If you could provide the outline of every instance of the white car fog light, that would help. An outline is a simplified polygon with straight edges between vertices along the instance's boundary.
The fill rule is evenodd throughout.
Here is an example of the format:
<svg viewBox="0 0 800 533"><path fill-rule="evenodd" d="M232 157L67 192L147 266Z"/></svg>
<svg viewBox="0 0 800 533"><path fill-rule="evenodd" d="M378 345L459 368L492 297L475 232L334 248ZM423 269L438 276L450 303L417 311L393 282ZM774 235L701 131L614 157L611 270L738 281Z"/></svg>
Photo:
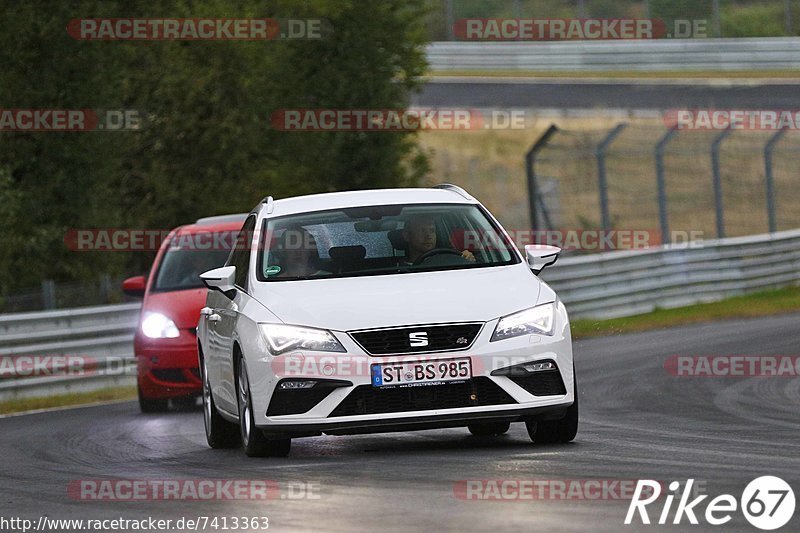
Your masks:
<svg viewBox="0 0 800 533"><path fill-rule="evenodd" d="M313 380L299 380L297 381L285 381L280 384L280 389L285 390L289 390L308 389L313 387L317 382Z"/></svg>
<svg viewBox="0 0 800 533"><path fill-rule="evenodd" d="M531 373L535 372L546 371L555 369L555 365L551 362L545 362L541 363L536 363L526 364L522 366L526 371Z"/></svg>

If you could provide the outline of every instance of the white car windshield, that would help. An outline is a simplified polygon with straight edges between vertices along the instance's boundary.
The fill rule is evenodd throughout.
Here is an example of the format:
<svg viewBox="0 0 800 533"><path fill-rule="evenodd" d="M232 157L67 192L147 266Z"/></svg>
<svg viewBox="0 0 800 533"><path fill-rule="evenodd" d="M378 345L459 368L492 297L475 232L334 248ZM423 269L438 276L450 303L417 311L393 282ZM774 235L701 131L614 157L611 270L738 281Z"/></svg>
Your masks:
<svg viewBox="0 0 800 533"><path fill-rule="evenodd" d="M276 281L357 276L487 267L513 264L519 261L508 239L478 206L457 204L409 204L347 208L291 215L270 219L264 227L259 256L258 277L260 281Z"/></svg>

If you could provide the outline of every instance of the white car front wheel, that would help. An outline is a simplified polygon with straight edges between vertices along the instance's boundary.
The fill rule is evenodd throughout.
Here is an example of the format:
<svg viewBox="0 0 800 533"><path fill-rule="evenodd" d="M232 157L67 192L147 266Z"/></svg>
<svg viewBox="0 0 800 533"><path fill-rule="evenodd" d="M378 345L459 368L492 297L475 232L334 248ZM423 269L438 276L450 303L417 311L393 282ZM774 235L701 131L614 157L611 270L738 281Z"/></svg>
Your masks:
<svg viewBox="0 0 800 533"><path fill-rule="evenodd" d="M239 359L239 367L237 384L241 440L245 453L251 457L284 457L288 455L291 445L291 438L269 439L255 426L253 414L252 400L246 364L243 357Z"/></svg>
<svg viewBox="0 0 800 533"><path fill-rule="evenodd" d="M557 420L539 421L526 421L526 428L531 439L538 444L545 444L568 443L575 439L578 430L579 412L578 387L573 368L574 403L567 410L565 416L561 419Z"/></svg>

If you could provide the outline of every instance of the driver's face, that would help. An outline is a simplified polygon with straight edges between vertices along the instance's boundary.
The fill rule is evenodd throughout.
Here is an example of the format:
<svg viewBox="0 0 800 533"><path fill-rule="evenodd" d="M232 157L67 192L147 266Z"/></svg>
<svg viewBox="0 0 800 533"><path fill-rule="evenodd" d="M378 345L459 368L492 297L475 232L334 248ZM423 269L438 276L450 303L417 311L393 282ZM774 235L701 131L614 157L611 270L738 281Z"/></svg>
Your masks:
<svg viewBox="0 0 800 533"><path fill-rule="evenodd" d="M411 249L423 253L428 251L434 248L436 244L436 231L434 222L425 222L412 225L407 231L407 240Z"/></svg>

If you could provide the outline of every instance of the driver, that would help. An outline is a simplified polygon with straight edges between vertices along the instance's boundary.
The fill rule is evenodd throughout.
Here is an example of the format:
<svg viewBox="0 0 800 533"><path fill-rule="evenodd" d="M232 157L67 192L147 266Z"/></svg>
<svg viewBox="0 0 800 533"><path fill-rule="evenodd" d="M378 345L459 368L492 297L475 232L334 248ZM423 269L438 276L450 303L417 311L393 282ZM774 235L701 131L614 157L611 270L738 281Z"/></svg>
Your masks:
<svg viewBox="0 0 800 533"><path fill-rule="evenodd" d="M407 253L406 262L414 265L416 261L425 254L437 248L437 240L435 220L433 216L427 215L424 215L412 218L405 224L403 231L403 236L407 245ZM475 256L468 250L461 251L461 257L470 262L475 262Z"/></svg>

